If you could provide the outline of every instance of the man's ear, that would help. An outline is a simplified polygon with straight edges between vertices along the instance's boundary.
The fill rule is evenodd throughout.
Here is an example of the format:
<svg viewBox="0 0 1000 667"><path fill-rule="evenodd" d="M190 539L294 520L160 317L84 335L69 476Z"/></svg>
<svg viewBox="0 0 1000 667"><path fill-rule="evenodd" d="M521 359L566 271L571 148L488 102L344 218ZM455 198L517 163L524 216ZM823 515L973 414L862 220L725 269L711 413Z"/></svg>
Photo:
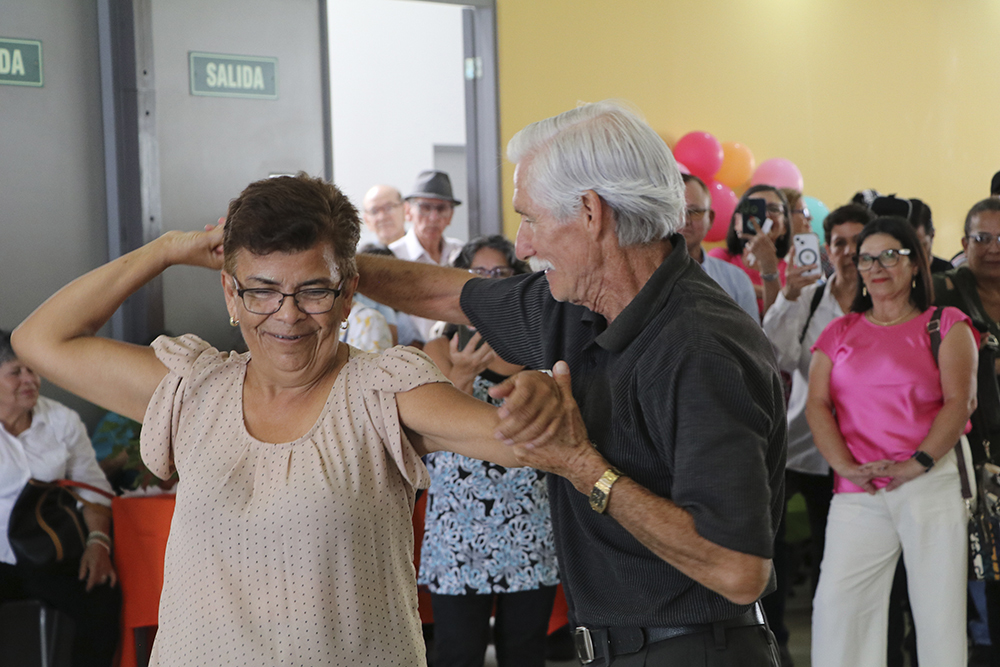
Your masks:
<svg viewBox="0 0 1000 667"><path fill-rule="evenodd" d="M605 232L613 232L615 223L612 210L602 198L594 190L586 190L582 196L581 214L583 217L582 221L588 232L594 240L598 240Z"/></svg>

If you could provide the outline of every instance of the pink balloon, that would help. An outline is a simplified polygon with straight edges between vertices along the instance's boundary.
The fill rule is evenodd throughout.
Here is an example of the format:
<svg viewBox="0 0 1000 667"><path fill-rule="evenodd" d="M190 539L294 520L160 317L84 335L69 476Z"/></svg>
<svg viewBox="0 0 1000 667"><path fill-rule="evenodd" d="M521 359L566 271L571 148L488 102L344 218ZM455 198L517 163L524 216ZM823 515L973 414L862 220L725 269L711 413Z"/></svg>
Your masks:
<svg viewBox="0 0 1000 667"><path fill-rule="evenodd" d="M755 171L750 180L751 186L763 184L779 188L790 188L803 191L803 177L796 165L789 160L782 158L772 158L761 163Z"/></svg>
<svg viewBox="0 0 1000 667"><path fill-rule="evenodd" d="M676 162L678 168L680 172L680 173L690 175L691 173L687 166L680 162Z"/></svg>
<svg viewBox="0 0 1000 667"><path fill-rule="evenodd" d="M673 150L675 159L687 166L691 173L697 176L706 182L713 179L721 166L724 156L723 148L717 139L712 135L706 132L692 132L685 135L678 141Z"/></svg>
<svg viewBox="0 0 1000 667"><path fill-rule="evenodd" d="M738 203L738 198L728 186L713 180L708 183L709 190L712 202L711 207L715 215L713 224L705 237L706 242L715 242L725 239L730 221Z"/></svg>

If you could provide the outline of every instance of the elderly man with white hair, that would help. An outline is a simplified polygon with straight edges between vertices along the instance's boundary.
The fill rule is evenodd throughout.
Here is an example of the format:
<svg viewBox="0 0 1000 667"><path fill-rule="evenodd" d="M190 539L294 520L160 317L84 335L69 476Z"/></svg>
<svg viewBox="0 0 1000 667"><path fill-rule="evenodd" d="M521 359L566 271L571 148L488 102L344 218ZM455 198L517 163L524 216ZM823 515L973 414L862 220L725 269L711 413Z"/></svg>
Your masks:
<svg viewBox="0 0 1000 667"><path fill-rule="evenodd" d="M540 401L538 415L561 414L561 427L528 427L522 435L533 442L513 447L521 463L547 471L557 550L580 660L588 665L778 665L776 647L756 602L772 588L772 541L782 508L786 434L783 392L771 347L760 329L689 256L680 235L685 205L682 178L667 146L645 122L620 103L607 101L583 106L526 127L508 143L508 156L515 164L513 205L522 218L516 241L518 257L543 261L546 271L500 280L483 280L457 270L376 258L361 258L362 290L398 308L433 318L473 324L503 359L533 368L553 370L562 402Z"/></svg>

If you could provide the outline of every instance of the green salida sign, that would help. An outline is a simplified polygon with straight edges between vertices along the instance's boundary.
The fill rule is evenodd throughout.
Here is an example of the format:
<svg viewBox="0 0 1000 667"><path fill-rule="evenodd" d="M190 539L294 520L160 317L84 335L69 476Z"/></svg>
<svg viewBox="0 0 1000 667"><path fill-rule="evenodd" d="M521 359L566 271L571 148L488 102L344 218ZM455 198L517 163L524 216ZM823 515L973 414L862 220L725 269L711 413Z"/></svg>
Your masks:
<svg viewBox="0 0 1000 667"><path fill-rule="evenodd" d="M43 83L42 48L42 42L35 40L26 40L0 37L0 84L41 87Z"/></svg>
<svg viewBox="0 0 1000 667"><path fill-rule="evenodd" d="M190 91L192 95L268 99L273 100L278 98L277 65L277 58L233 55L196 52L189 52Z"/></svg>

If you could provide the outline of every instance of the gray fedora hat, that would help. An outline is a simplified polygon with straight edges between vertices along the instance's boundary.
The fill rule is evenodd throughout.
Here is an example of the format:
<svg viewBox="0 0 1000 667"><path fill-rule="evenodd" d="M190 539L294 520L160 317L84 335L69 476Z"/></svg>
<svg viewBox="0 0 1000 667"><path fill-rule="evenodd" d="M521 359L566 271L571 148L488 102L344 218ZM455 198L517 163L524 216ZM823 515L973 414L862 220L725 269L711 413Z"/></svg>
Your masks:
<svg viewBox="0 0 1000 667"><path fill-rule="evenodd" d="M405 197L406 200L418 197L423 198L437 199L451 202L454 206L460 205L461 201L454 198L450 178L446 172L434 170L424 170L418 176L412 192Z"/></svg>

